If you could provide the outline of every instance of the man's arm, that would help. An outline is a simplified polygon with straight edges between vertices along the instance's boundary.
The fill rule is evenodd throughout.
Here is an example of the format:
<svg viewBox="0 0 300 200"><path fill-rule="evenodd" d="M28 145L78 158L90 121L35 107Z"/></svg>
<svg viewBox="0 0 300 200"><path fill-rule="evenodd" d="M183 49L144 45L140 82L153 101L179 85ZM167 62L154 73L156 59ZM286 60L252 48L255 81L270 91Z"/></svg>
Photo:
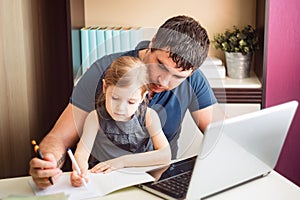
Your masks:
<svg viewBox="0 0 300 200"><path fill-rule="evenodd" d="M61 172L58 168L62 167L65 157L66 148L74 145L78 141L79 137L82 132L83 125L86 117L88 113L76 107L69 103L57 121L53 128L45 137L40 144L40 151L44 154L45 160L41 160L37 158L33 158L30 162L30 170L29 172L38 187L42 188L46 188L51 184L47 181L50 176L55 180L60 176Z"/></svg>
<svg viewBox="0 0 300 200"><path fill-rule="evenodd" d="M193 118L196 124L202 133L204 133L208 125L212 122L223 120L225 119L225 115L221 107L218 103L216 103L212 105L202 109L200 109L191 113L191 115Z"/></svg>
<svg viewBox="0 0 300 200"><path fill-rule="evenodd" d="M82 133L83 125L88 113L76 107L69 103L65 110L61 115L52 129L48 134L42 141L40 144L40 148L43 153L53 153L57 161L61 159L65 153L67 148L75 145L78 140L81 133Z"/></svg>

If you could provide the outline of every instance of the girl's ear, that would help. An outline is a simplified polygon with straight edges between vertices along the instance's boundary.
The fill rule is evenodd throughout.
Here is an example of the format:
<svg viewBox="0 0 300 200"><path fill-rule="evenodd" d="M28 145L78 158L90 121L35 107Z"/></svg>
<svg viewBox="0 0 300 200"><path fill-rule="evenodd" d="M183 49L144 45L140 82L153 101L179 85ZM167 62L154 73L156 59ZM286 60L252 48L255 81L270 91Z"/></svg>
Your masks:
<svg viewBox="0 0 300 200"><path fill-rule="evenodd" d="M102 86L103 92L103 94L105 94L107 86L106 88L106 84L105 79L102 79L103 87Z"/></svg>

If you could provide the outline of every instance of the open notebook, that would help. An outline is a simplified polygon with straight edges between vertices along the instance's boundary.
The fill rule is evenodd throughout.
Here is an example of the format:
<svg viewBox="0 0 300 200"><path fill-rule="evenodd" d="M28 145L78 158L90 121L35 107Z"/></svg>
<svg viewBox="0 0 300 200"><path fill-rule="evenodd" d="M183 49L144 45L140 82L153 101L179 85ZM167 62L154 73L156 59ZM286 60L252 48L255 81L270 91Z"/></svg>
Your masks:
<svg viewBox="0 0 300 200"><path fill-rule="evenodd" d="M103 196L114 191L130 186L135 185L146 182L152 181L155 179L144 171L155 168L157 167L133 168L126 168L117 170L106 174L100 173L97 174L93 173L88 173L89 182L87 184L88 188L87 190L84 186L80 187L72 187L70 181L70 173L63 173L58 182L48 188L44 190L38 189L32 179L30 179L29 183L35 195L46 195L62 193L62 192L69 197L70 200L86 199Z"/></svg>

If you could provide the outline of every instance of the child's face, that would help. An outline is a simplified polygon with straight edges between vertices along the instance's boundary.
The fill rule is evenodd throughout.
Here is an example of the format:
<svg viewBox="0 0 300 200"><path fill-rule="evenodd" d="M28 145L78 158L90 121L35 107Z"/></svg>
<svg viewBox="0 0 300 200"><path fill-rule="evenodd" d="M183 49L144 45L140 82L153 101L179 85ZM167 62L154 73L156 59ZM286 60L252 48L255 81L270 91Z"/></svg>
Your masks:
<svg viewBox="0 0 300 200"><path fill-rule="evenodd" d="M137 89L136 86L123 87L109 86L105 89L105 94L106 102L105 100L106 109L107 111L114 120L119 121L129 121L138 108L139 104L142 102L144 97L142 95L141 89Z"/></svg>

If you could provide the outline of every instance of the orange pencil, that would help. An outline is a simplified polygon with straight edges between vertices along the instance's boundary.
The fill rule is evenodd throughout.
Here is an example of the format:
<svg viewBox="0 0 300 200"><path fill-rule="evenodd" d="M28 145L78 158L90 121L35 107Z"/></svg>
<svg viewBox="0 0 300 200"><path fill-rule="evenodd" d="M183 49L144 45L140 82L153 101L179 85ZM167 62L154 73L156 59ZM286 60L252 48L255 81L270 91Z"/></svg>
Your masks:
<svg viewBox="0 0 300 200"><path fill-rule="evenodd" d="M40 159L44 160L44 158L40 150L38 145L35 140L32 140L31 142L34 148L34 152L35 152L37 157ZM52 185L53 185L53 182L52 177L49 177L49 180Z"/></svg>

